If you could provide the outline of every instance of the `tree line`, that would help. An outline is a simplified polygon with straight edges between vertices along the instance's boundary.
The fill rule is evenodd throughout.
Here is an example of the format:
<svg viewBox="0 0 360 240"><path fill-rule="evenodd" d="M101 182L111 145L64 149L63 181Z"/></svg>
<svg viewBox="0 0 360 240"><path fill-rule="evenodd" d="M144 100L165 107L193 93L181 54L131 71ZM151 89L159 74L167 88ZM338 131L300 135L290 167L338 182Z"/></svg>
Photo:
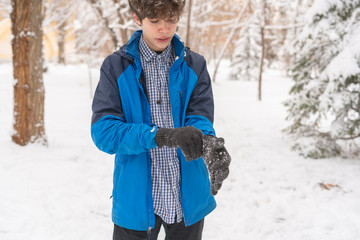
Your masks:
<svg viewBox="0 0 360 240"><path fill-rule="evenodd" d="M289 112L288 119L292 124L284 131L295 137L293 148L305 156L315 158L333 156L358 156L360 152L357 147L360 136L359 104L359 50L355 40L359 31L359 0L293 0L188 0L184 16L180 21L178 31L187 46L202 54L213 65L212 80L216 81L217 72L223 58L231 62L231 73L229 77L235 80L258 81L258 99L262 101L262 75L265 68L277 68L294 80L294 86L290 93L290 98L285 104ZM11 0L12 41L15 86L14 123L15 133L12 140L22 145L40 140L46 144L43 114L44 89L42 84L43 58L41 51L41 42L44 25L58 32L58 62L65 65L67 57L65 51L66 35L75 34L75 53L80 60L94 66L100 63L103 58L127 42L133 32L139 28L132 19L127 0ZM334 64L344 59L354 68L346 72ZM10 0L0 0L0 7L9 4ZM348 49L350 43L356 47Z"/></svg>

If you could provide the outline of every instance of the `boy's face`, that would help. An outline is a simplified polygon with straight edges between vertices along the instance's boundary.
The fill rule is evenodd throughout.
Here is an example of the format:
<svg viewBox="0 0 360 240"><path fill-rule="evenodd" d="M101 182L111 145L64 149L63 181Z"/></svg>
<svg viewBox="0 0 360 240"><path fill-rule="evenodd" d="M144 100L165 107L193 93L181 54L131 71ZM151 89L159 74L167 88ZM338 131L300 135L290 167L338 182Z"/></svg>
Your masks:
<svg viewBox="0 0 360 240"><path fill-rule="evenodd" d="M169 19L165 20L161 19L151 19L145 18L141 22L134 13L134 20L142 27L144 40L149 47L154 51L160 52L165 50L170 43L175 33L177 26L178 20Z"/></svg>

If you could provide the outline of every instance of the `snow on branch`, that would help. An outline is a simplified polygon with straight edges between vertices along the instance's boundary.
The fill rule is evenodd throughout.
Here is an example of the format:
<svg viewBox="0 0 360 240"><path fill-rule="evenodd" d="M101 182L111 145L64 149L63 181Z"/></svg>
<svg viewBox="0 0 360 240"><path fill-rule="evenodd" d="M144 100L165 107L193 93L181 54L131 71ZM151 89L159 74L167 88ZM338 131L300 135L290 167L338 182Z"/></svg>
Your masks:
<svg viewBox="0 0 360 240"><path fill-rule="evenodd" d="M225 43L222 48L216 64L215 67L212 78L212 79L215 83L217 71L224 54L228 46L232 40L235 35L236 32L239 27L240 24L239 24L244 15L245 11L248 7L250 2L250 0L247 0L244 5L235 21L235 23L233 28L231 32L228 36Z"/></svg>

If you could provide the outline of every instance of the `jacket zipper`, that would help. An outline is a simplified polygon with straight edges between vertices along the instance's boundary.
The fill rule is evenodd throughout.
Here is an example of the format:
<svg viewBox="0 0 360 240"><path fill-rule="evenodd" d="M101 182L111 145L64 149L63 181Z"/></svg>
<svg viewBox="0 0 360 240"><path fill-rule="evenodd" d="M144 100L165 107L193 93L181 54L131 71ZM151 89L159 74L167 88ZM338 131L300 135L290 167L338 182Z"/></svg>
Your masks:
<svg viewBox="0 0 360 240"><path fill-rule="evenodd" d="M152 212L150 207L149 206L148 212L149 216L148 221L149 221L149 225L147 233L148 237L149 240L151 239L151 228L152 230L151 223L151 216ZM147 101L148 106L148 110L150 109L150 105L148 101L148 99L145 93L145 91L141 83L141 71L139 76L138 83L141 85L139 86ZM150 169L148 171L150 172L148 173L150 177L149 178L149 179L151 183L151 161L150 164L148 166ZM145 123L151 124L151 119L145 119ZM147 157L149 159L151 159L148 152ZM149 202L151 202L149 197L147 197ZM151 187L150 186L150 191L152 191ZM135 64L134 64L135 66L137 65ZM149 114L151 114L150 111Z"/></svg>
<svg viewBox="0 0 360 240"><path fill-rule="evenodd" d="M184 106L182 97L183 93L181 89L180 94L180 96L181 110L182 111L186 112L185 108L183 111L183 108ZM179 161L180 175L181 177L182 175L182 166L181 159L182 158L178 157ZM182 206L182 183L180 179L180 200ZM183 212L184 223L186 223L186 221L184 211ZM182 117L180 117L180 122L182 121ZM180 123L181 126L185 125L184 124L184 123L182 124Z"/></svg>
<svg viewBox="0 0 360 240"><path fill-rule="evenodd" d="M148 240L151 240L151 227L149 227L147 232L147 236Z"/></svg>
<svg viewBox="0 0 360 240"><path fill-rule="evenodd" d="M181 111L183 107L182 93L182 91L180 91L180 97L181 107Z"/></svg>

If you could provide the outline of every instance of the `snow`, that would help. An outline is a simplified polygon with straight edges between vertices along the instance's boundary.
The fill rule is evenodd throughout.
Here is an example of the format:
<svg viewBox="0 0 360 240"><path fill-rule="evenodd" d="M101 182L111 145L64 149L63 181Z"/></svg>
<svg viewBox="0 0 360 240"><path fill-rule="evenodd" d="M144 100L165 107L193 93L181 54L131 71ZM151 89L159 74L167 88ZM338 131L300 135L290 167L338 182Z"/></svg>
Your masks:
<svg viewBox="0 0 360 240"><path fill-rule="evenodd" d="M344 48L340 50L340 52L330 63L323 72L321 77L327 77L331 79L335 79L341 76L346 77L358 74L360 71L359 65L356 60L359 59L360 49L360 45L359 41L360 37L360 24L358 23L350 32L350 33L345 36L344 44Z"/></svg>
<svg viewBox="0 0 360 240"><path fill-rule="evenodd" d="M331 27L333 24L334 19L328 19L328 21L319 21L319 19L324 17L324 13L328 11L332 7L336 7L341 9L343 4L340 0L318 0L313 3L304 16L305 26L309 26L302 29L300 36L300 40L303 41L310 36L315 36L314 38L319 35L319 33L323 32L327 32L327 33L331 40L336 40L339 36L328 30L332 29ZM316 20L317 24L311 24ZM342 22L337 22L337 24L342 24Z"/></svg>
<svg viewBox="0 0 360 240"><path fill-rule="evenodd" d="M336 0L317 0L312 4L310 9L307 12L305 19L311 22L313 17L318 14L320 15L324 13L327 10L334 6L341 9L343 6L344 5L342 1Z"/></svg>
<svg viewBox="0 0 360 240"><path fill-rule="evenodd" d="M305 159L290 150L290 139L280 131L290 124L284 120L286 115L285 108L281 103L287 99L292 82L275 71L269 71L264 74L263 85L263 102L257 101L257 82L228 81L229 64L224 64L219 70L218 82L213 85L215 100L215 127L217 135L225 138L225 145L232 157L229 177L225 181L216 198L218 205L217 209L206 218L203 236L203 240L277 240L281 239L304 240L360 240L360 160L335 158L318 160ZM24 147L18 146L11 142L13 97L12 93L13 83L11 64L0 64L0 127L0 240L16 240L25 239L48 240L111 239L113 226L111 222L111 201L113 162L113 157L99 151L93 144L90 137L91 104L87 65L60 66L49 64L48 71L44 76L46 96L45 101L45 126L49 144L47 148L35 144Z"/></svg>

